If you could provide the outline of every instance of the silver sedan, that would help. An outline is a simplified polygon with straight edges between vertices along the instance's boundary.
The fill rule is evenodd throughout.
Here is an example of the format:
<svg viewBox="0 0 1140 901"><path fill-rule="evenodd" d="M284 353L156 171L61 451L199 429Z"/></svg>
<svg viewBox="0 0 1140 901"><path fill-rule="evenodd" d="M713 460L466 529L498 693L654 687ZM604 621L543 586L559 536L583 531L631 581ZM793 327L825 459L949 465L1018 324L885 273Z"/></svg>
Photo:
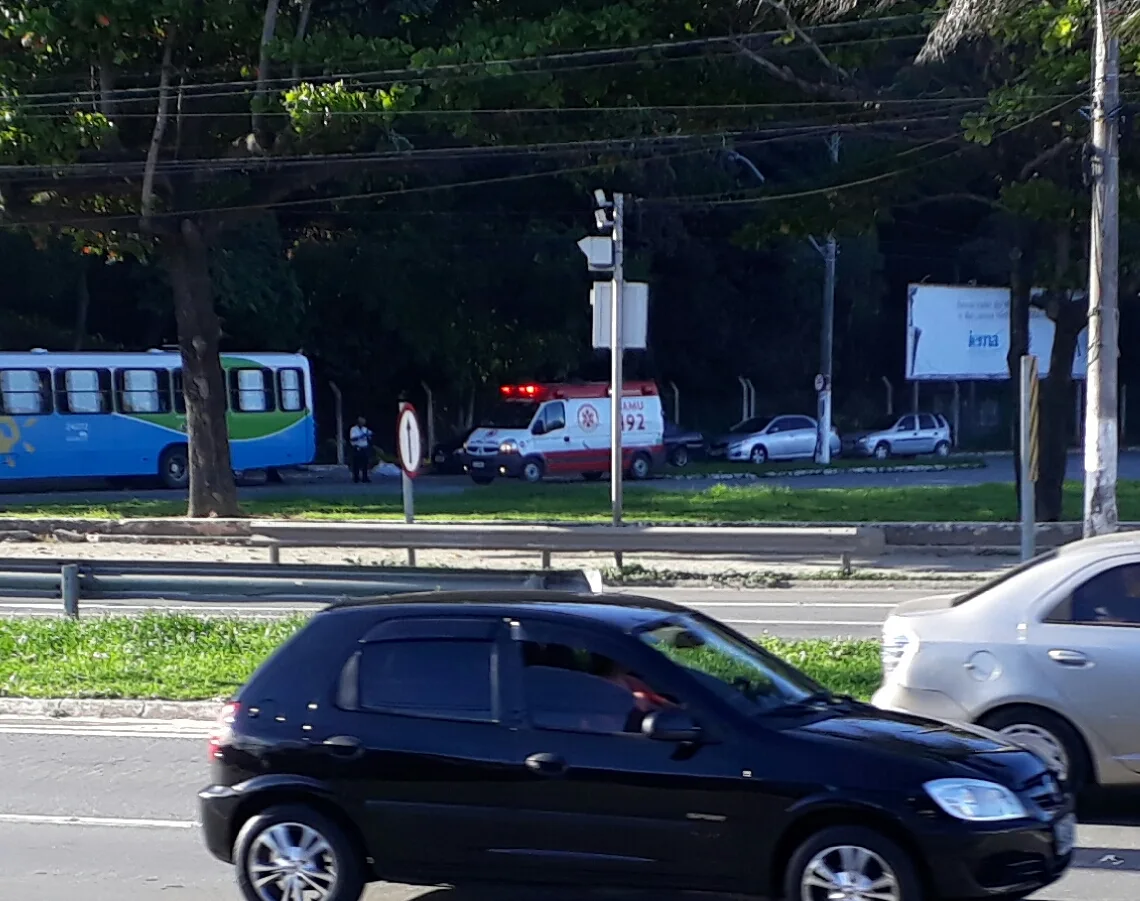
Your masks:
<svg viewBox="0 0 1140 901"><path fill-rule="evenodd" d="M878 707L950 721L976 724L1000 733L1035 751L1077 790L1091 783L1106 786L1140 785L1140 573L1140 535L1127 533L1076 542L1037 557L970 592L908 601L896 607L883 626L882 660L883 684L872 700Z"/></svg>

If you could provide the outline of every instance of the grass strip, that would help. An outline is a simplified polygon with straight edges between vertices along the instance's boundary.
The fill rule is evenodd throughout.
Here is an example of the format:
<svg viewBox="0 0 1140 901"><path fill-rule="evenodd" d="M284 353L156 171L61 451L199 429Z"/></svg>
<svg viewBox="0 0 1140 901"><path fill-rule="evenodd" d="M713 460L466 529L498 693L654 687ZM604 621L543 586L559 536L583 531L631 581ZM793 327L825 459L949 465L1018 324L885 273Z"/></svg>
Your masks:
<svg viewBox="0 0 1140 901"><path fill-rule="evenodd" d="M754 522L1007 522L1016 520L1017 510L1013 484L997 483L983 485L800 489L759 485L718 485L702 491L665 490L649 487L627 488L624 502L627 521L708 524ZM603 522L610 520L609 488L604 485L567 484L527 485L512 482L448 493L421 492L415 501L418 520L485 520ZM403 519L403 506L398 492L390 495L364 494L334 496L299 493L254 497L243 501L243 509L249 516L318 520ZM185 515L184 500L127 500L100 503L43 503L8 506L5 512L12 516L130 518ZM1140 521L1140 481L1120 481L1116 487L1121 521ZM1083 502L1083 484L1071 481L1064 486L1064 520L1079 521Z"/></svg>
<svg viewBox="0 0 1140 901"><path fill-rule="evenodd" d="M10 697L49 698L61 697L184 700L205 700L228 697L279 644L295 632L306 620L302 617L268 621L198 617L178 614L152 614L139 617L95 617L78 619L0 619L0 695ZM879 683L879 643L869 640L811 640L789 641L768 638L763 644L835 691L867 699Z"/></svg>
<svg viewBox="0 0 1140 901"><path fill-rule="evenodd" d="M827 466L818 464L813 460L771 461L764 464L757 464L712 458L692 460L683 468L667 468L663 474L667 476L683 476L709 474L752 473L763 476L772 476L792 472L822 472L869 469L905 471L909 469L935 467L941 470L960 469L979 469L987 467L986 459L979 455L956 455L945 458L932 457L875 459L851 457L834 458Z"/></svg>

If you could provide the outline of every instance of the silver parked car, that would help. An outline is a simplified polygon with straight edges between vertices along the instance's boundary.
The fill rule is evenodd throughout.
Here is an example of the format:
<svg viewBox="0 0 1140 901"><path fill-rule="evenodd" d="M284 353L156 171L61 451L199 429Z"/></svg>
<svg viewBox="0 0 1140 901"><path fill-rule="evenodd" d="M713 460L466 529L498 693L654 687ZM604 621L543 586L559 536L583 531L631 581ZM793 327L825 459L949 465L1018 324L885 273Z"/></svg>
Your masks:
<svg viewBox="0 0 1140 901"><path fill-rule="evenodd" d="M1140 677L1140 533L1124 533L1075 542L1037 557L968 592L905 602L896 607L883 626L882 660L883 684L872 700L881 708L989 728L1039 753L1075 790L1092 783L1107 786L1140 785L1140 709L1136 684Z"/></svg>
<svg viewBox="0 0 1140 901"><path fill-rule="evenodd" d="M814 457L818 427L815 418L799 415L784 415L772 417L756 417L745 420L733 427L728 433L712 443L709 450L710 456L722 456L731 461L748 461L759 464L772 460L810 459ZM832 427L830 446L831 454L836 457L841 452L841 442L837 431Z"/></svg>
<svg viewBox="0 0 1140 901"><path fill-rule="evenodd" d="M931 454L943 457L949 455L952 445L951 428L946 419L939 414L920 413L886 418L878 423L869 431L853 436L852 449L856 455L886 459L892 456L913 456Z"/></svg>

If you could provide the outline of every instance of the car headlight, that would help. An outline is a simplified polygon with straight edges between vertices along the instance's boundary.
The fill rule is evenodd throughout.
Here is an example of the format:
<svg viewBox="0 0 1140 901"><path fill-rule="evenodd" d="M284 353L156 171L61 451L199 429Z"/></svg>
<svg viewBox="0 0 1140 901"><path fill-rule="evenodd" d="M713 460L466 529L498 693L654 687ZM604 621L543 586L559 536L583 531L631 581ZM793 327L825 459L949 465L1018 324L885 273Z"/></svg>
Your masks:
<svg viewBox="0 0 1140 901"><path fill-rule="evenodd" d="M1012 791L999 784L983 780L948 778L927 782L924 786L925 791L940 808L948 814L960 820L975 822L990 822L1019 819L1028 815L1023 804Z"/></svg>
<svg viewBox="0 0 1140 901"><path fill-rule="evenodd" d="M500 444L499 448L499 452L503 454L513 454L518 453L518 445L516 441L512 439L507 439Z"/></svg>

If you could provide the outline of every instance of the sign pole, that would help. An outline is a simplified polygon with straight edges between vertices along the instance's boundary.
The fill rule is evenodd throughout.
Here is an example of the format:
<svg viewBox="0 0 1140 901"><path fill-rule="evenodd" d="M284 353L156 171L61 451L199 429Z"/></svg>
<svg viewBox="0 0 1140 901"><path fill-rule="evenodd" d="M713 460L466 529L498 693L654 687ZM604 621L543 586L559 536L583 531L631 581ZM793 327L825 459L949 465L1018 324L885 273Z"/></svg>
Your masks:
<svg viewBox="0 0 1140 901"><path fill-rule="evenodd" d="M402 472L402 490L405 521L410 524L414 522L414 496L413 481L422 463L423 453L422 435L415 409L410 403L400 402L397 423L397 446ZM407 548L408 565L414 567L416 563L416 548Z"/></svg>
<svg viewBox="0 0 1140 901"><path fill-rule="evenodd" d="M1024 355L1020 359L1019 412L1021 459L1020 488L1021 528L1021 558L1024 562L1035 556L1035 487L1038 477L1038 391L1037 358L1032 355Z"/></svg>
<svg viewBox="0 0 1140 901"><path fill-rule="evenodd" d="M614 259L613 278L611 288L611 485L612 522L615 527L622 524L623 491L622 402L624 391L623 356L624 345L622 331L623 322L624 266L624 195L615 192L613 229Z"/></svg>

